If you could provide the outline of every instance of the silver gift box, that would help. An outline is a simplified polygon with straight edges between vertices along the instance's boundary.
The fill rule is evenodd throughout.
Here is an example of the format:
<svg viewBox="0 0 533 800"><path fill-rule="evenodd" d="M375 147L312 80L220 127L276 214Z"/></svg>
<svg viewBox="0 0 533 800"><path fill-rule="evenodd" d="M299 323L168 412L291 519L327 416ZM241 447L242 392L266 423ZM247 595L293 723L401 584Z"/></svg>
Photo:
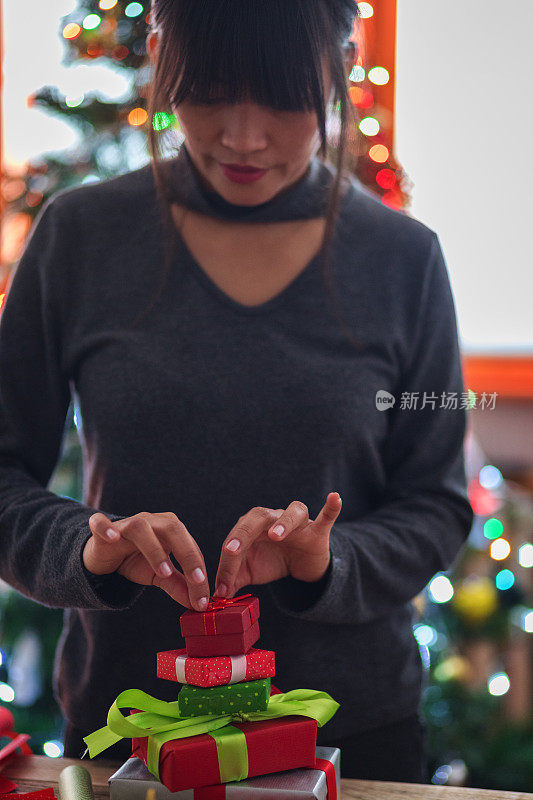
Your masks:
<svg viewBox="0 0 533 800"><path fill-rule="evenodd" d="M331 761L335 770L337 790L335 799L328 797L325 773L321 770L309 768L301 768L225 783L226 798L235 798L235 800L340 800L340 783L341 779L340 766L340 748L320 747L316 747L316 757ZM131 757L109 778L110 800L145 800L148 789L154 789L156 800L194 800L194 789L172 793L149 772L143 761L136 757ZM206 792L205 788L198 791Z"/></svg>

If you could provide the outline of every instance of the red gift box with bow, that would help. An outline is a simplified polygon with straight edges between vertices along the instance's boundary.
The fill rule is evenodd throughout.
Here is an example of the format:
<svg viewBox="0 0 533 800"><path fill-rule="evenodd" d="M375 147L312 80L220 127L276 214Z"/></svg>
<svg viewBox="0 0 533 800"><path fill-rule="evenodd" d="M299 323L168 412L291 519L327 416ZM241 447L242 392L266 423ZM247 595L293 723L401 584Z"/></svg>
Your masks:
<svg viewBox="0 0 533 800"><path fill-rule="evenodd" d="M302 767L315 767L317 724L314 719L293 715L275 719L256 722L233 722L232 727L240 730L245 735L248 765L248 777L269 774ZM221 768L216 738L210 734L201 734L166 742L161 748L159 762L159 774L161 782L172 792L217 784L221 784ZM147 765L147 738L132 738L132 752Z"/></svg>
<svg viewBox="0 0 533 800"><path fill-rule="evenodd" d="M296 715L290 715L258 722L232 722L232 727L244 733L247 765L247 777L259 776L304 767L316 767L317 722L312 718ZM210 733L170 740L162 745L159 755L159 780L172 792L221 784L224 762L229 754L230 762L234 760L235 754L228 753L215 730ZM148 743L146 737L132 738L132 754L148 765ZM280 690L271 684L271 695L280 694ZM131 714L138 713L132 709Z"/></svg>
<svg viewBox="0 0 533 800"><path fill-rule="evenodd" d="M187 655L193 657L227 656L245 654L259 638L259 599L248 594L230 598L211 598L205 612L187 611L180 616L181 633L185 640Z"/></svg>

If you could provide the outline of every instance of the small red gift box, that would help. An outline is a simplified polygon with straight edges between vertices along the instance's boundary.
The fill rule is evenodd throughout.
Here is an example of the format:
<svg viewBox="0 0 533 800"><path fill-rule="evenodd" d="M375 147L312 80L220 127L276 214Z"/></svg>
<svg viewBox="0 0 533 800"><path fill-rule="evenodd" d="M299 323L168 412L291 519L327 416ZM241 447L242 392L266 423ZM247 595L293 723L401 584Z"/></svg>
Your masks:
<svg viewBox="0 0 533 800"><path fill-rule="evenodd" d="M233 722L231 726L238 729L245 735L248 761L248 778L303 767L315 768L317 725L315 720L301 716L292 715L275 719L256 722ZM172 792L223 783L219 761L224 759L224 754L219 752L215 738L208 733L167 741L161 748L159 759L159 779ZM147 737L132 739L132 753L147 764Z"/></svg>
<svg viewBox="0 0 533 800"><path fill-rule="evenodd" d="M224 656L201 658L190 658L185 649L171 650L157 653L157 677L164 679L206 688L240 682L266 678L275 676L275 655L273 651L251 648L246 654L234 656Z"/></svg>
<svg viewBox="0 0 533 800"><path fill-rule="evenodd" d="M244 595L229 599L212 598L205 612L187 611L180 616L181 633L185 640L187 655L194 657L202 657L227 656L245 654L259 638L259 602L257 597Z"/></svg>

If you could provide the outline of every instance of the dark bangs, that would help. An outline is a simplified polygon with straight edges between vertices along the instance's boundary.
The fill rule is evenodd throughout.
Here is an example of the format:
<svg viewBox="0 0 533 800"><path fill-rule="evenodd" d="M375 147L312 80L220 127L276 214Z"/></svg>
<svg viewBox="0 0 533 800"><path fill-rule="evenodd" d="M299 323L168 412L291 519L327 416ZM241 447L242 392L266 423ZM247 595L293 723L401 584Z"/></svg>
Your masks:
<svg viewBox="0 0 533 800"><path fill-rule="evenodd" d="M282 111L315 111L321 130L325 124L324 106L328 98L323 98L322 57L332 55L322 51L331 22L318 3L315 14L309 14L309 0L247 0L199 0L194 3L177 4L166 14L164 40L172 45L171 49L163 47L160 58L157 83L175 107L187 98L197 103L225 102L232 103L247 100Z"/></svg>

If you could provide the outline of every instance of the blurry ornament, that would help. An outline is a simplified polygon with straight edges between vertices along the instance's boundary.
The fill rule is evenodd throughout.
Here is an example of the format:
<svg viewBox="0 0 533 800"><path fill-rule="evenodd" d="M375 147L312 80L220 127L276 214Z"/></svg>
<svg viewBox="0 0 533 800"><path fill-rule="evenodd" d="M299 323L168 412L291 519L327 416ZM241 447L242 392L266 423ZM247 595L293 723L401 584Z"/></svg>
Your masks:
<svg viewBox="0 0 533 800"><path fill-rule="evenodd" d="M467 623L472 625L483 623L497 610L499 605L496 587L490 578L483 576L470 576L456 585L452 604L459 616Z"/></svg>
<svg viewBox="0 0 533 800"><path fill-rule="evenodd" d="M448 764L442 765L436 769L431 781L433 784L451 786L465 786L468 778L468 770L465 762L461 759L454 759Z"/></svg>
<svg viewBox="0 0 533 800"><path fill-rule="evenodd" d="M462 656L458 655L452 655L447 658L438 664L433 673L436 680L440 682L455 681L462 683L466 682L471 678L472 668L468 660Z"/></svg>
<svg viewBox="0 0 533 800"><path fill-rule="evenodd" d="M476 477L469 482L467 491L469 500L476 515L485 516L493 515L501 505L502 500L497 493L482 486Z"/></svg>
<svg viewBox="0 0 533 800"><path fill-rule="evenodd" d="M9 683L13 689L17 705L23 707L31 707L42 694L43 684L41 663L42 657L42 648L40 640L34 630L24 630L15 642L11 656L9 667Z"/></svg>
<svg viewBox="0 0 533 800"><path fill-rule="evenodd" d="M363 88L356 86L351 86L348 91L352 104L360 109L370 109L374 104L374 99L372 94Z"/></svg>

